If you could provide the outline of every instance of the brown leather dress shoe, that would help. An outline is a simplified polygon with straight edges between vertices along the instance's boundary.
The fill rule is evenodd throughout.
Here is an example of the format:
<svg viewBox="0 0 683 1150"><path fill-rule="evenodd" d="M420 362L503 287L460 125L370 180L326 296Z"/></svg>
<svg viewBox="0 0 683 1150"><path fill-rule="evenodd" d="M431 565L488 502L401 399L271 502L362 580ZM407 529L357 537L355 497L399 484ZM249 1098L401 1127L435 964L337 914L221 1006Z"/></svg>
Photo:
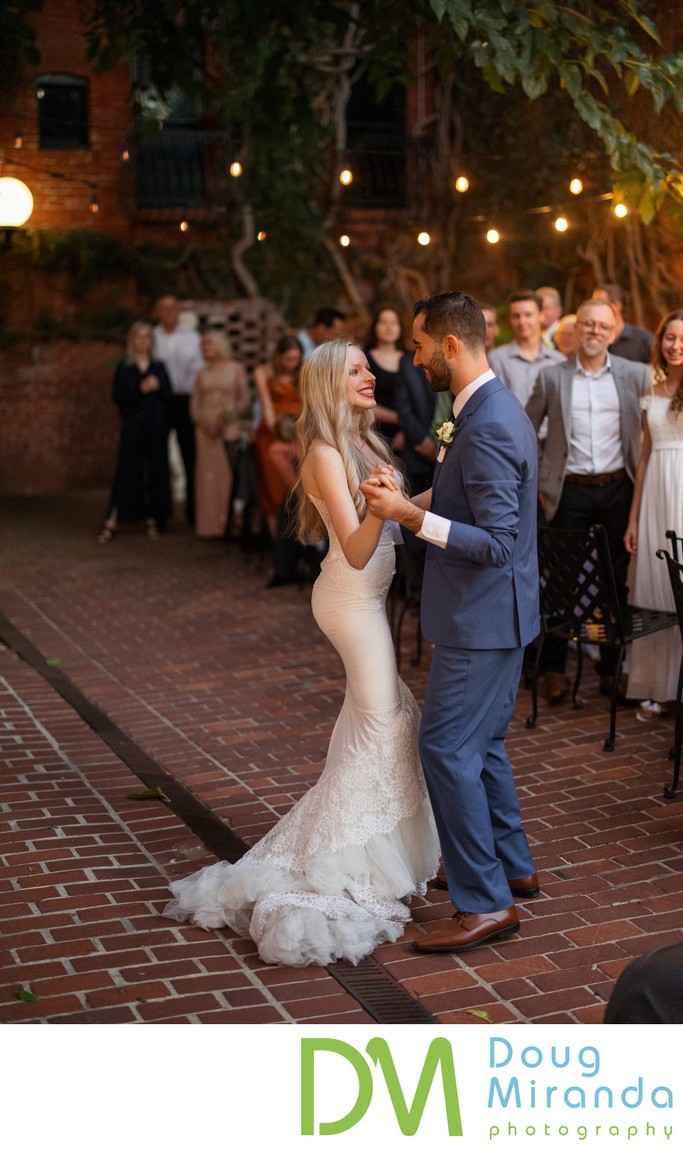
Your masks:
<svg viewBox="0 0 683 1150"><path fill-rule="evenodd" d="M466 951L480 945L502 939L520 930L520 925L516 907L512 905L504 910L482 913L456 912L455 916L433 930L423 939L415 939L412 944L413 948L421 952L430 953L455 952Z"/></svg>
<svg viewBox="0 0 683 1150"><path fill-rule="evenodd" d="M537 897L541 893L538 875L535 871L532 875L508 880L508 884L513 897L521 899L529 899Z"/></svg>
<svg viewBox="0 0 683 1150"><path fill-rule="evenodd" d="M537 874L535 871L534 874L520 878L509 880L508 883L510 890L514 898L525 899L530 899L538 896L541 892ZM444 872L441 869L434 880L434 885L439 889L448 891L448 883Z"/></svg>
<svg viewBox="0 0 683 1150"><path fill-rule="evenodd" d="M546 701L552 705L557 704L564 700L569 690L570 683L564 674L559 672L549 671L544 674L544 693Z"/></svg>

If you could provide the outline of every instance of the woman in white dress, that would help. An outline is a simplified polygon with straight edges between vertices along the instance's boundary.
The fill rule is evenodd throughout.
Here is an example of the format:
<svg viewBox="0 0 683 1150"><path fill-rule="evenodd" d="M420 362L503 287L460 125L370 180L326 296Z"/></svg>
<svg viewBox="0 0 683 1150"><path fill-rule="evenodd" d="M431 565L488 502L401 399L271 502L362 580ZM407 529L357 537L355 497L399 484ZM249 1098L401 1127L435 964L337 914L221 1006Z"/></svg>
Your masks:
<svg viewBox="0 0 683 1150"><path fill-rule="evenodd" d="M385 940L396 941L411 915L405 900L424 891L426 882L436 874L440 852L417 749L419 710L410 692L398 677L384 601L395 570L392 527L369 514L359 485L379 463L391 463L387 447L372 431L375 381L362 350L341 340L321 344L304 362L301 375L303 410L297 426L303 452L299 482L299 528L303 537L328 533L330 545L311 598L314 618L341 656L347 677L345 699L331 737L325 767L319 781L273 829L234 865L222 861L170 886L175 899L163 912L181 921L188 919L207 929L225 926L253 938L264 961L293 965L326 964L342 958L355 963Z"/></svg>
<svg viewBox="0 0 683 1150"><path fill-rule="evenodd" d="M643 446L636 473L632 506L624 540L627 551L636 556L633 601L640 607L671 611L675 610L666 564L655 557L657 548L668 548L667 529L683 536L683 309L668 314L659 325L653 347L653 383L650 393L642 398L643 420ZM629 696L643 699L636 717L643 722L652 721L671 710L676 696L681 656L681 641L678 627L639 639L630 647Z"/></svg>

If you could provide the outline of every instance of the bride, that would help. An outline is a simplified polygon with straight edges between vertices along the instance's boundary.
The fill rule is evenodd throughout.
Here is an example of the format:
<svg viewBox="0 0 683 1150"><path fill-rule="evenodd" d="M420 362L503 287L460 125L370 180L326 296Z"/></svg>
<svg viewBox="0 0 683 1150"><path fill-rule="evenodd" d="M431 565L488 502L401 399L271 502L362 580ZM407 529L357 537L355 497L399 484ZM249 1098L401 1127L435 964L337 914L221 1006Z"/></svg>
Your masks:
<svg viewBox="0 0 683 1150"><path fill-rule="evenodd" d="M322 344L305 359L301 372L302 414L297 425L303 451L298 487L300 535L328 534L330 546L311 597L314 617L343 660L347 681L344 702L332 734L324 769L316 785L235 865L223 861L170 885L174 898L163 914L209 929L226 926L254 940L263 961L293 965L326 964L342 958L355 964L382 942L399 938L411 914L405 902L435 875L440 851L417 749L419 710L410 692L398 677L384 601L394 573L392 526L369 514L359 485L377 465L391 463L390 451L372 430L375 382L362 349L338 339Z"/></svg>

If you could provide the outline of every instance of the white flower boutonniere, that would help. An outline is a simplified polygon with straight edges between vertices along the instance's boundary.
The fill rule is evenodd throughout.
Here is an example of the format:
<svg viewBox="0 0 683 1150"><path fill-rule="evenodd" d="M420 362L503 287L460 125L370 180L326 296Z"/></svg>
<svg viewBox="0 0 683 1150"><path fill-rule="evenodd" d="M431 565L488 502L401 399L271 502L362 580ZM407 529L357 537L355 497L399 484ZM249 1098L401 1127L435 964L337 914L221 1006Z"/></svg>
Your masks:
<svg viewBox="0 0 683 1150"><path fill-rule="evenodd" d="M440 442L440 447L436 462L443 462L447 448L452 444L460 428L451 420L447 420L440 425L434 427L435 436Z"/></svg>

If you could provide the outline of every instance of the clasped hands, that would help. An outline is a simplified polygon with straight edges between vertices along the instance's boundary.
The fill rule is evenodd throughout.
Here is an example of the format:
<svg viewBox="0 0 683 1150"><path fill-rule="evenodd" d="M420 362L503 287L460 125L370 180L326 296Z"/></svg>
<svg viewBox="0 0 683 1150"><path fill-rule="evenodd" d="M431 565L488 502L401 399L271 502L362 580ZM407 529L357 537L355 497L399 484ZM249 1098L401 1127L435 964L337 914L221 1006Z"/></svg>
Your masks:
<svg viewBox="0 0 683 1150"><path fill-rule="evenodd" d="M408 503L396 478L392 467L385 465L377 465L360 487L367 501L369 513L383 520L393 520L400 521L400 511Z"/></svg>

